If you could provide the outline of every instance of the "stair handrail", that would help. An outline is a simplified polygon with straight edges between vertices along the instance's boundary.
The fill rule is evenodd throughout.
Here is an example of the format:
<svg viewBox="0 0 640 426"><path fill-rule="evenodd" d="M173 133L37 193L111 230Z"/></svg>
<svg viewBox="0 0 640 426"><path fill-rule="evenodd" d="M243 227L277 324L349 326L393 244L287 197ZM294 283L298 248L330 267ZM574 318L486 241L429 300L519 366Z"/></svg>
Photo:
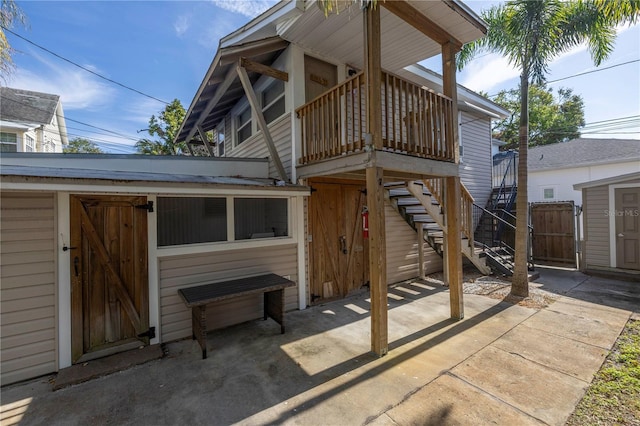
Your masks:
<svg viewBox="0 0 640 426"><path fill-rule="evenodd" d="M474 246L474 242L473 209L474 201L473 197L464 184L461 181L460 185L461 191L461 230L468 240L470 248ZM440 178L433 178L429 179L424 179L423 183L434 199L442 206L447 206L443 203L444 193L444 179Z"/></svg>

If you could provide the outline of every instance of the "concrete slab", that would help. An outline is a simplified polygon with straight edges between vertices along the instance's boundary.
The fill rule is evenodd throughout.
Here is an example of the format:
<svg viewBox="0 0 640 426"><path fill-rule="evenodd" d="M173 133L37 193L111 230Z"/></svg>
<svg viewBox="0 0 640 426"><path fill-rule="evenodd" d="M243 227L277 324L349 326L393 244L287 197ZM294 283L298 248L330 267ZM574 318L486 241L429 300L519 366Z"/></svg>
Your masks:
<svg viewBox="0 0 640 426"><path fill-rule="evenodd" d="M452 370L452 374L460 378L535 418L548 424L557 425L563 424L571 413L588 386L586 382L528 360L517 354L506 352L493 346L488 346Z"/></svg>
<svg viewBox="0 0 640 426"><path fill-rule="evenodd" d="M565 296L548 306L547 310L566 314L586 319L596 320L616 327L623 325L628 321L630 315L629 311L576 298L569 296Z"/></svg>
<svg viewBox="0 0 640 426"><path fill-rule="evenodd" d="M529 282L531 286L562 295L567 293L584 282L590 279L590 276L574 269L557 267L552 267L536 265L536 269L539 273L539 277Z"/></svg>
<svg viewBox="0 0 640 426"><path fill-rule="evenodd" d="M541 422L456 377L446 374L439 377L416 392L400 405L391 409L369 424L379 426L394 425L493 425L497 424L506 425L541 425Z"/></svg>
<svg viewBox="0 0 640 426"><path fill-rule="evenodd" d="M594 374L600 367L608 354L608 350L563 337L530 327L525 322L514 328L492 344L496 348L518 355L528 360L575 377L588 383L593 379Z"/></svg>

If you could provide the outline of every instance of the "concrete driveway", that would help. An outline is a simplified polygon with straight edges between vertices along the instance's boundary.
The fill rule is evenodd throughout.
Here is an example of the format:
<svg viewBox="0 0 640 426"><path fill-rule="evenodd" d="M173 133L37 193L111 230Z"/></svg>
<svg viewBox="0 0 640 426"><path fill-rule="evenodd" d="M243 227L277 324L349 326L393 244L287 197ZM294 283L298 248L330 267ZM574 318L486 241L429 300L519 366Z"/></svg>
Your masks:
<svg viewBox="0 0 640 426"><path fill-rule="evenodd" d="M358 425L541 424L562 425L573 410L631 315L640 308L640 284L592 277L573 271L543 269L537 286L563 295L542 311L516 306L484 296L465 295L465 320L450 320L448 290L419 280L389 288L389 354L381 359L370 354L369 303L365 293L339 301L287 314L287 334L279 335L279 326L271 321L254 321L211 333L208 340L209 358L202 361L198 344L190 340L167 344L165 358L52 393L49 377L1 389L2 424L61 424L212 425L243 424Z"/></svg>

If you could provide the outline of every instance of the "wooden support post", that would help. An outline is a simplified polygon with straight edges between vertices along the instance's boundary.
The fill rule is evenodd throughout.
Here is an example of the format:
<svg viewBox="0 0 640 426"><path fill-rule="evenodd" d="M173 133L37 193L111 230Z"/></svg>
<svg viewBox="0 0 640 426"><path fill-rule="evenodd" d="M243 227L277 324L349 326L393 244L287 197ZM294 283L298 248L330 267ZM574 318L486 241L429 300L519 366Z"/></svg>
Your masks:
<svg viewBox="0 0 640 426"><path fill-rule="evenodd" d="M458 319L464 319L464 313L462 283L462 264L461 241L460 206L461 202L460 185L460 178L456 176L446 177L445 196L445 218L447 227L446 242L446 265L450 295L450 300L451 318Z"/></svg>
<svg viewBox="0 0 640 426"><path fill-rule="evenodd" d="M452 116L454 125L450 132L445 133L453 140L447 142L446 146L452 146L455 163L458 164L460 159L459 152L459 129L458 116L457 93L456 68L455 55L459 49L459 45L453 42L448 42L442 45L443 86L443 91L444 95L452 99Z"/></svg>
<svg viewBox="0 0 640 426"><path fill-rule="evenodd" d="M368 148L373 159L373 166L366 169L367 202L369 211L369 253L371 304L371 350L379 356L385 355L388 351L388 318L386 264L386 248L384 206L383 168L375 166L376 150L382 149L382 124L380 83L382 74L381 67L381 42L380 19L380 6L375 6L370 3L364 12L365 73L367 84L367 131L371 138Z"/></svg>

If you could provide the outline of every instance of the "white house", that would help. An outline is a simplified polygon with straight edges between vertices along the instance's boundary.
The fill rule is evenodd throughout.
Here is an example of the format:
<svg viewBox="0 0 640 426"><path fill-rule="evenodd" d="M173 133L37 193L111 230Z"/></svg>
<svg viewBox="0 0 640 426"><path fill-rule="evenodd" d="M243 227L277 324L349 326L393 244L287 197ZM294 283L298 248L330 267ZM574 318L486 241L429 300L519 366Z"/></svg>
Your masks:
<svg viewBox="0 0 640 426"><path fill-rule="evenodd" d="M49 153L62 152L64 146L68 144L68 137L62 104L58 95L4 87L0 87L0 152L44 152Z"/></svg>

